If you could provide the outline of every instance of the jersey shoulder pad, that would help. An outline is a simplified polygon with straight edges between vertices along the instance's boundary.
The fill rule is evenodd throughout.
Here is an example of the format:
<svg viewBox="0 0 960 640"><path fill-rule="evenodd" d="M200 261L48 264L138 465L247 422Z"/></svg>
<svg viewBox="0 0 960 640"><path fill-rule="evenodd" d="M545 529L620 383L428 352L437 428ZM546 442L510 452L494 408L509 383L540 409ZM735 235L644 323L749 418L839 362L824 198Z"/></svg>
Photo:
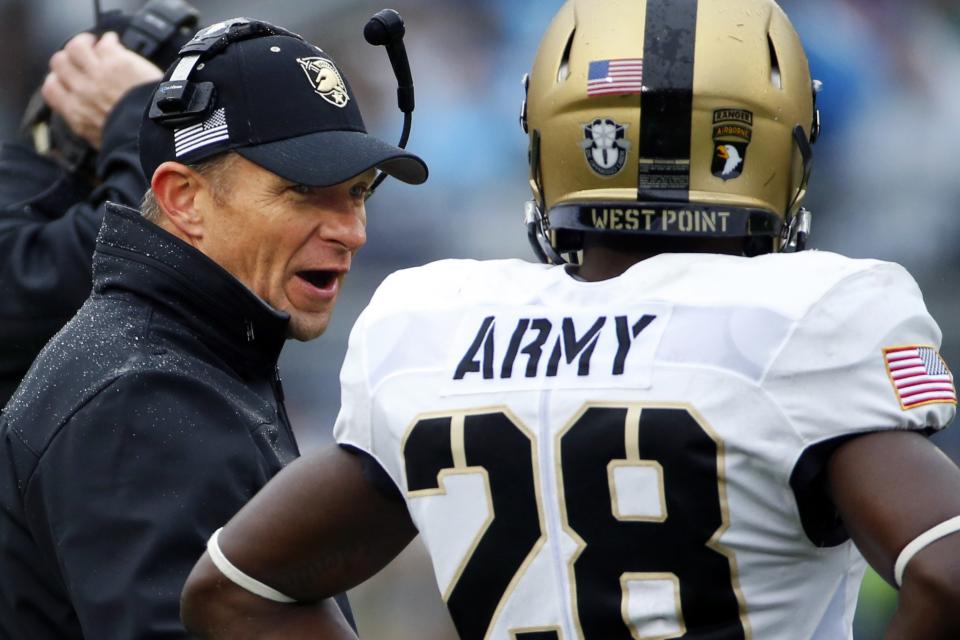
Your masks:
<svg viewBox="0 0 960 640"><path fill-rule="evenodd" d="M523 303L536 289L532 281L543 276L550 267L519 260L490 260L448 259L413 268L397 271L387 277L376 291L368 308L368 315L375 316L386 314L459 307L490 303L504 304Z"/></svg>
<svg viewBox="0 0 960 640"><path fill-rule="evenodd" d="M747 307L767 310L789 319L798 319L836 283L857 272L870 269L878 263L872 260L856 260L827 252L810 251L793 254L773 254L751 258L723 255L693 254L662 254L640 263L626 272L623 282L624 295L635 297L637 291L643 291L645 297L659 299L678 305L703 308L710 307L726 308Z"/></svg>
<svg viewBox="0 0 960 640"><path fill-rule="evenodd" d="M919 287L906 270L894 263L875 261L866 262L862 268L849 271L812 302L800 318L769 368L763 383L805 441L814 442L850 433L898 428L933 431L945 427L954 416L956 400L952 377L938 353L942 334L925 307ZM918 357L917 378L908 382L921 384L917 390L937 390L939 395L926 397L923 404L910 402L911 392L903 387L895 362L909 350Z"/></svg>

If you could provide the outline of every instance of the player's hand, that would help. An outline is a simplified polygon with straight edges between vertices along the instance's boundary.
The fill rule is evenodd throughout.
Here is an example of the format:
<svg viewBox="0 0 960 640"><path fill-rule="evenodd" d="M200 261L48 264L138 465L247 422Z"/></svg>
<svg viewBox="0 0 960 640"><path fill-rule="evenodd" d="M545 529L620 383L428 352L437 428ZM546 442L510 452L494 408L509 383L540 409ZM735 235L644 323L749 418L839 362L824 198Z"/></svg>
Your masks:
<svg viewBox="0 0 960 640"><path fill-rule="evenodd" d="M96 149L100 148L103 127L112 108L127 91L138 85L160 80L163 72L149 61L124 47L115 32L108 32L98 40L92 33L81 33L70 40L61 51L54 54L50 61L50 72L46 78L41 91L43 98L52 109L66 120L71 129Z"/></svg>

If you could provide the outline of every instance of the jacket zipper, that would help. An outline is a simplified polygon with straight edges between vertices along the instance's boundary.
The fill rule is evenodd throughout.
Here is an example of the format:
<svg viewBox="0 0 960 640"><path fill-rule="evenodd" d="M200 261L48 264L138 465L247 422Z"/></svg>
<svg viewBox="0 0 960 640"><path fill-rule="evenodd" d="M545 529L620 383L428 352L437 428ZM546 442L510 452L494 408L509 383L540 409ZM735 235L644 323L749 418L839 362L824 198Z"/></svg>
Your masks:
<svg viewBox="0 0 960 640"><path fill-rule="evenodd" d="M279 367L275 365L271 381L275 397L277 400L280 416L283 426L294 445L296 447L296 441L286 409L285 404L285 396L282 385L282 379L279 371Z"/></svg>

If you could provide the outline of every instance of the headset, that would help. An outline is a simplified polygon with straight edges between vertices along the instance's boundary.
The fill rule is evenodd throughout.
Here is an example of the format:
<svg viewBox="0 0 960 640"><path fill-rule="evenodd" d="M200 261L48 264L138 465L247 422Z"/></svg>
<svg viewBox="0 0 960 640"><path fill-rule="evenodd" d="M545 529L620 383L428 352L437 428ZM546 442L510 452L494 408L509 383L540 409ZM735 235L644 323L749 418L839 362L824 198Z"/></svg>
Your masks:
<svg viewBox="0 0 960 640"><path fill-rule="evenodd" d="M211 82L194 82L189 78L198 65L220 53L231 44L245 40L275 35L283 35L302 40L301 36L268 23L242 18L236 18L204 28L179 50L179 59L169 79L161 83L153 96L148 115L151 120L169 129L177 129L201 122L208 117L216 98L216 86Z"/></svg>
<svg viewBox="0 0 960 640"><path fill-rule="evenodd" d="M403 149L407 146L412 124L412 113L415 107L414 87L408 59L403 40L405 33L405 25L399 13L392 9L383 9L375 14L366 24L363 33L365 40L373 46L385 46L393 70L398 83L397 95L399 108L404 115L403 128L398 146ZM367 199L387 177L386 173L380 172L367 192Z"/></svg>
<svg viewBox="0 0 960 640"><path fill-rule="evenodd" d="M212 82L193 82L190 77L199 64L221 52L232 43L250 39L274 35L283 35L302 40L301 36L268 23L242 18L236 18L212 26L201 31L179 51L179 59L169 79L161 83L156 91L148 113L150 119L166 128L175 129L202 122L209 114L215 102L216 88ZM402 17L393 9L384 9L375 14L366 24L363 32L368 44L385 47L398 83L398 106L405 116L399 147L406 148L412 125L412 115L415 105L413 80L403 40L405 27ZM367 199L388 175L380 171L367 193Z"/></svg>

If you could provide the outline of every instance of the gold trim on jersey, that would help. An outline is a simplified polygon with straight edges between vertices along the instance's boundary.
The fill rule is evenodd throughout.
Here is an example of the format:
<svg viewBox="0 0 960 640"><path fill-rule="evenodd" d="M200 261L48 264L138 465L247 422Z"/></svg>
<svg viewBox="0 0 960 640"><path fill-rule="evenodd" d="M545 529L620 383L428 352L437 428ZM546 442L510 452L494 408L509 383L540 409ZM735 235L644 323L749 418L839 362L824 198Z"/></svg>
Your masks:
<svg viewBox="0 0 960 640"><path fill-rule="evenodd" d="M554 462L556 473L557 493L560 509L562 530L576 543L576 549L567 562L567 568L573 625L579 640L585 640L579 615L574 564L586 547L586 543L569 524L563 478L561 455L561 438L592 408L627 409L627 414L624 423L625 432L630 431L630 424L638 425L643 408L662 409L682 409L688 412L717 446L717 480L720 499L721 525L707 542L705 546L725 556L730 566L731 584L739 607L739 616L744 632L745 640L752 640L752 631L747 614L746 603L739 581L739 575L735 553L724 545L719 544L719 539L730 526L729 507L726 489L726 470L725 450L722 440L700 413L691 405L686 403L609 401L605 402L585 402L554 436ZM628 458L636 454L636 459L640 459L639 446L632 443L639 441L639 434L635 437L625 433L625 441ZM678 598L678 620L682 620L682 612ZM661 492L663 487L661 475Z"/></svg>
<svg viewBox="0 0 960 640"><path fill-rule="evenodd" d="M451 447L455 470L444 469L437 475L439 489L434 489L406 492L407 498L414 498L447 494L444 484L445 478L452 475L483 474L488 516L461 560L448 585L441 595L446 605L481 540L496 517L494 511L488 473L485 468L467 466L464 442L464 426L466 416L494 413L501 413L517 427L530 442L534 489L541 534L514 574L503 593L484 633L484 639L489 638L497 620L525 573L548 540L539 470L538 447L536 435L505 404L479 408L428 412L416 415L406 429L402 439L400 451L405 451L407 441L415 426L422 420L434 418L451 418ZM406 465L402 464L405 486L409 486L406 477Z"/></svg>
<svg viewBox="0 0 960 640"><path fill-rule="evenodd" d="M607 470L612 513L617 520L624 521L655 522L664 522L667 518L667 508L664 490L663 469L661 464L654 460L643 460L640 455L639 442L639 428L641 408L635 405L627 406L627 412L625 420L624 439L626 460L613 460L608 463ZM622 467L648 467L653 468L657 476L657 483L659 494L659 516L626 516L621 514L615 479L615 470ZM628 428L634 424L637 428Z"/></svg>
<svg viewBox="0 0 960 640"><path fill-rule="evenodd" d="M651 460L640 460L636 461L626 460L611 460L607 466L607 472L612 514L618 521L637 522L647 522L660 523L665 522L668 516L664 487L663 470L662 466L659 462ZM619 498L616 487L615 472L619 468L652 468L657 476L657 484L659 495L659 515L623 515L620 511Z"/></svg>
<svg viewBox="0 0 960 640"><path fill-rule="evenodd" d="M727 492L726 467L726 454L724 441L697 409L686 403L660 405L666 408L673 406L686 409L709 437L714 440L717 450L717 472L718 490L720 498L721 525L706 543L707 547L727 557L730 568L732 586L739 606L740 618L744 633L745 640L752 640L752 629L747 612L746 600L743 594L739 579L739 572L735 552L718 541L730 526L729 506Z"/></svg>
<svg viewBox="0 0 960 640"><path fill-rule="evenodd" d="M686 627L683 616L680 597L680 584L679 579L675 574L667 572L630 572L621 574L620 581L622 594L621 607L621 613L624 623L629 629L634 640L667 640L681 637L686 634ZM670 581L673 585L673 589L675 609L675 620L678 626L678 632L667 635L648 636L641 635L641 631L632 623L629 613L629 582L638 582L641 581Z"/></svg>
<svg viewBox="0 0 960 640"><path fill-rule="evenodd" d="M627 460L632 461L641 461L639 445L639 425L641 412L641 408L635 405L627 406L626 424L624 431L625 449ZM638 425L637 429L625 428L630 425Z"/></svg>
<svg viewBox="0 0 960 640"><path fill-rule="evenodd" d="M553 445L556 489L561 519L560 525L565 534L575 542L576 548L567 561L567 569L568 595L571 607L570 614L577 639L584 640L584 635L578 609L578 599L574 564L586 547L586 541L570 526L564 486L561 453L561 439L585 414L591 407L628 408L629 417L629 404L611 403L584 403L555 435Z"/></svg>
<svg viewBox="0 0 960 640"><path fill-rule="evenodd" d="M533 633L556 632L558 640L563 640L563 635L561 627L556 625L550 626L525 627L511 628L508 632L512 640L517 640L518 635L525 633Z"/></svg>
<svg viewBox="0 0 960 640"><path fill-rule="evenodd" d="M451 441L452 457L455 469L463 469L467 468L466 456L464 440L464 431L465 415L461 413L451 416ZM492 503L491 505L491 514L492 512Z"/></svg>
<svg viewBox="0 0 960 640"><path fill-rule="evenodd" d="M485 468L478 467L465 467L453 470L447 469L442 470L437 476L440 489L408 492L407 497L414 498L443 495L447 494L445 483L447 478L452 476L480 474L483 478L487 509L487 517L470 544L467 551L462 558L449 583L441 595L444 602L448 601L466 566L480 542L495 518L493 507L488 474Z"/></svg>

